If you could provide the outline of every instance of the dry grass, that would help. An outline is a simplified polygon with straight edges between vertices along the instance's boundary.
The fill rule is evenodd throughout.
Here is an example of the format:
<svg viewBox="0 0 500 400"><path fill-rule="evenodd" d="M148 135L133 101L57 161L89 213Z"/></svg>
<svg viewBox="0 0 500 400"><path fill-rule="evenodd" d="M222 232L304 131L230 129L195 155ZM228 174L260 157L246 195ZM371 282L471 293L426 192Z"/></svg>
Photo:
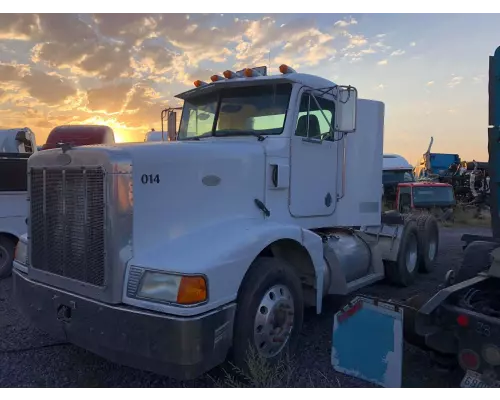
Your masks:
<svg viewBox="0 0 500 400"><path fill-rule="evenodd" d="M479 209L476 207L468 207L459 205L455 207L452 217L446 221L442 221L442 225L447 227L458 226L464 227L469 226L490 228L491 224L491 217L489 209Z"/></svg>
<svg viewBox="0 0 500 400"><path fill-rule="evenodd" d="M312 374L307 371L304 383L304 371L299 378L295 361L291 357L287 356L273 365L269 364L266 359L259 355L253 346L248 353L247 358L248 370L244 371L230 362L231 371L224 370L224 379L216 379L212 378L216 387L225 388L291 388L296 386L299 381L302 382L302 386L328 388L341 387L340 381L336 377L336 382L332 383L325 374L320 371L316 371Z"/></svg>
<svg viewBox="0 0 500 400"><path fill-rule="evenodd" d="M445 227L468 227L466 226L475 227L482 227L489 228L491 225L491 217L489 208L485 207L481 209L474 206L469 206L457 205L450 216L446 216L442 210L438 208L432 209L429 212ZM392 211L390 207L383 203L383 212Z"/></svg>

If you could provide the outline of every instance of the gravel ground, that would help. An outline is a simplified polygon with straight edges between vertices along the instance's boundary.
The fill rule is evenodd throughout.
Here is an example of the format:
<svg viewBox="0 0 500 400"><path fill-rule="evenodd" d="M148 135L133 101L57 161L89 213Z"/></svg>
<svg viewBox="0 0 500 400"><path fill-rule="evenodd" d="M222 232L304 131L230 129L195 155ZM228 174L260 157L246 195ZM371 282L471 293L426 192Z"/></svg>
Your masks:
<svg viewBox="0 0 500 400"><path fill-rule="evenodd" d="M220 367L194 381L182 383L154 374L116 365L69 344L59 344L49 337L36 329L16 311L12 302L12 279L0 281L0 387L210 387L214 386L214 377L224 377ZM317 316L313 309L306 312L303 331L295 364L297 368L293 380L293 387L323 387L327 386L356 387L367 387L366 383L334 372L330 364L330 353L333 318L339 300L334 298L326 298L323 315ZM361 293L402 300L422 291L430 293L435 292L445 273L456 263L461 263L462 254L460 238L463 233L489 234L489 229L481 228L441 228L440 251L435 272L428 275L421 275L414 287L401 289L382 283L363 289ZM409 345L405 345L404 362L404 387L458 387L462 374L458 371L452 372L439 370L430 360L427 354Z"/></svg>

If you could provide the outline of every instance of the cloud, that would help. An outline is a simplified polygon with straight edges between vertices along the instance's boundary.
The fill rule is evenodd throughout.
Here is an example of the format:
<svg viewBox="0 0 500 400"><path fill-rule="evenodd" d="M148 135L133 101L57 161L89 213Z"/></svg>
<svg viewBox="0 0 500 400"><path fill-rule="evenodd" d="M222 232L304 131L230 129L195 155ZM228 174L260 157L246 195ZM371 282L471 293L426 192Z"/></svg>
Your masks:
<svg viewBox="0 0 500 400"><path fill-rule="evenodd" d="M400 49L399 49L395 51L394 51L389 55L393 56L399 56L405 54L405 51Z"/></svg>
<svg viewBox="0 0 500 400"><path fill-rule="evenodd" d="M464 78L460 76L456 76L452 77L448 84L448 87L453 88L457 86L462 83L462 82Z"/></svg>
<svg viewBox="0 0 500 400"><path fill-rule="evenodd" d="M38 17L33 14L0 14L0 39L17 40L24 40L22 41L30 40L38 30Z"/></svg>
<svg viewBox="0 0 500 400"><path fill-rule="evenodd" d="M46 134L50 124L90 121L108 121L120 129L128 129L135 132L159 122L161 109L173 103L170 91L179 91L197 79L209 80L210 75L228 69L238 69L249 66L270 65L273 74L280 62L296 67L314 67L331 60L353 62L358 62L375 54L386 54L378 57L387 59L391 50L384 33L368 36L358 31L358 21L350 16L333 21L328 25L318 24L317 17L305 14L284 22L279 14L262 16L252 14L236 17L218 14L118 14L0 14L0 40L1 60L9 60L0 64L0 100L11 112L8 121L21 121L29 117L22 113L29 108L41 110L38 115L30 114L29 120Z"/></svg>
<svg viewBox="0 0 500 400"><path fill-rule="evenodd" d="M5 87L9 87L11 91L17 92L17 96L11 98L11 100L18 99L28 96L30 96L42 103L49 105L57 105L62 103L70 97L76 95L77 91L70 81L54 73L50 74L24 65L10 64L0 64L0 82L4 82L4 97L6 94ZM5 83L10 85L5 86Z"/></svg>
<svg viewBox="0 0 500 400"><path fill-rule="evenodd" d="M32 69L29 74L23 76L21 80L30 95L40 101L49 105L57 105L59 104L68 98L77 94L76 90L69 81L56 75L50 75L44 72Z"/></svg>
<svg viewBox="0 0 500 400"><path fill-rule="evenodd" d="M334 26L342 27L346 27L350 25L354 25L358 23L355 19L351 17L349 20L340 20L334 23Z"/></svg>
<svg viewBox="0 0 500 400"><path fill-rule="evenodd" d="M120 83L115 85L113 84L91 89L87 91L88 104L87 107L90 111L97 111L110 114L120 112L125 105L127 100L127 96L132 87L132 83Z"/></svg>
<svg viewBox="0 0 500 400"><path fill-rule="evenodd" d="M383 59L385 60L378 61L377 64L380 65L386 65L388 64L388 60L387 59Z"/></svg>
<svg viewBox="0 0 500 400"><path fill-rule="evenodd" d="M475 75L472 79L474 83L481 83L486 79L486 75L482 74L476 76Z"/></svg>

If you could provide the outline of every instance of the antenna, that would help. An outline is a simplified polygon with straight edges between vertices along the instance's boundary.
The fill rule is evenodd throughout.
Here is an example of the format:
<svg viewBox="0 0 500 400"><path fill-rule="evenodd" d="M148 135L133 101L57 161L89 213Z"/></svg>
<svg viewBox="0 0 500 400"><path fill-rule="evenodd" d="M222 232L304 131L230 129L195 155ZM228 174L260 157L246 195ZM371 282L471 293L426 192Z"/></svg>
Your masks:
<svg viewBox="0 0 500 400"><path fill-rule="evenodd" d="M269 50L268 57L268 75L271 75L271 50Z"/></svg>

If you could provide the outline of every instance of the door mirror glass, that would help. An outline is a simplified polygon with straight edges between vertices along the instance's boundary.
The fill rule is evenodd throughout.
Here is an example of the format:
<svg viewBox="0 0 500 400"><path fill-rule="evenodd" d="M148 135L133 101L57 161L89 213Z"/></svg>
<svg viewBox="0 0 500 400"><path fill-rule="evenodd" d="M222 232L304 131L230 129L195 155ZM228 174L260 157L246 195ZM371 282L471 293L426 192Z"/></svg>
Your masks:
<svg viewBox="0 0 500 400"><path fill-rule="evenodd" d="M357 97L358 99L357 89L351 86L337 86L337 93L335 103L336 107L335 130L340 132L349 133L355 132L356 128Z"/></svg>
<svg viewBox="0 0 500 400"><path fill-rule="evenodd" d="M168 115L168 122L167 126L168 132L168 137L170 141L175 141L177 135L176 134L176 129L177 113L174 111L170 111Z"/></svg>

